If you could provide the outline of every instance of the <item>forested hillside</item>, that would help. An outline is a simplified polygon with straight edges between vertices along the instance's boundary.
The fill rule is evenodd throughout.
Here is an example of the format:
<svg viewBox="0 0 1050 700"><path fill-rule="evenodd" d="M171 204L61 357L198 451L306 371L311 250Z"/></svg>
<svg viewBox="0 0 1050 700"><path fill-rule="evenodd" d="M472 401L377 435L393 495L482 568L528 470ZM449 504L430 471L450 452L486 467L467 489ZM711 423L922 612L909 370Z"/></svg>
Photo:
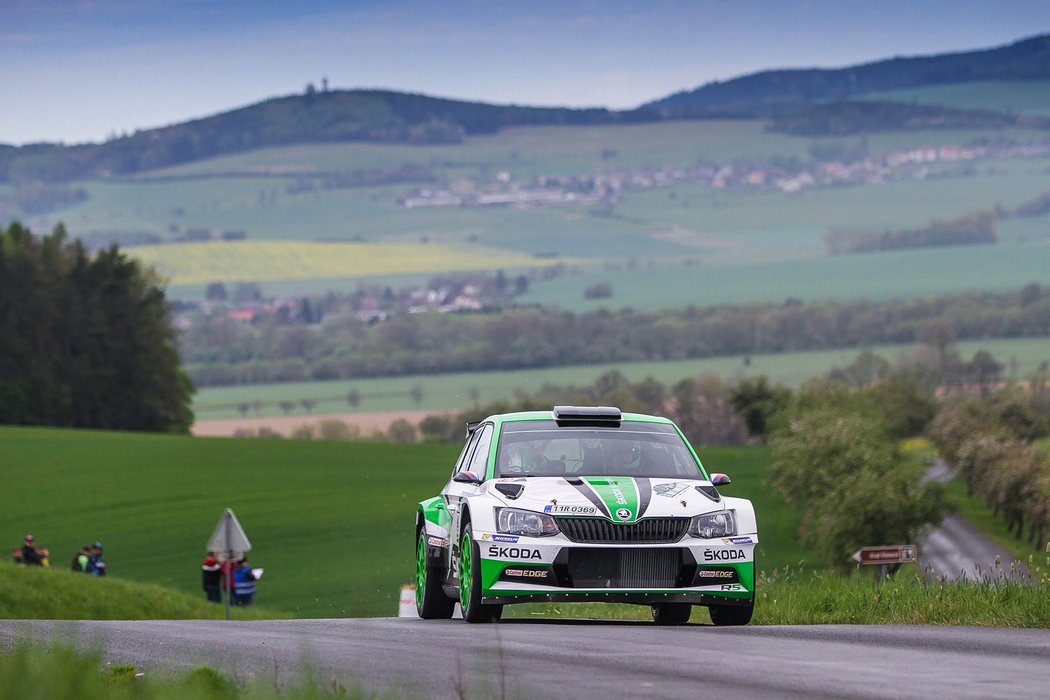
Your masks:
<svg viewBox="0 0 1050 700"><path fill-rule="evenodd" d="M921 57L900 57L838 69L769 70L723 82L712 82L691 91L681 92L643 106L667 116L736 115L770 114L797 110L799 106L818 102L840 100L878 91L983 80L1050 80L1050 35L1041 35L992 49Z"/></svg>
<svg viewBox="0 0 1050 700"><path fill-rule="evenodd" d="M71 146L45 144L0 148L0 182L65 182L80 179L126 175L217 156L288 144L358 141L397 144L459 143L465 135L492 133L509 126L535 125L627 123L656 118L649 112L614 112L604 109L543 108L458 101L413 94L361 90L321 92L309 89L306 94L275 98L229 112L184 123L142 131L103 143Z"/></svg>

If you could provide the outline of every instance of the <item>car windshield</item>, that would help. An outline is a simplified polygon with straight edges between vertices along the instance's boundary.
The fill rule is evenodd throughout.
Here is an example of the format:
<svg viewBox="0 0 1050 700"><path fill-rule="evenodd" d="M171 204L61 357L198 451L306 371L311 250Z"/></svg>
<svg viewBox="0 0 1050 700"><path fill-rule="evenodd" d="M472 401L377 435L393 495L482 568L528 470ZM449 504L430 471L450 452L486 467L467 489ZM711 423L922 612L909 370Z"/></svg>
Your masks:
<svg viewBox="0 0 1050 700"><path fill-rule="evenodd" d="M680 435L670 424L625 421L618 427L560 427L553 421L519 421L504 423L498 449L496 474L500 476L619 476L685 478L704 478L700 467Z"/></svg>

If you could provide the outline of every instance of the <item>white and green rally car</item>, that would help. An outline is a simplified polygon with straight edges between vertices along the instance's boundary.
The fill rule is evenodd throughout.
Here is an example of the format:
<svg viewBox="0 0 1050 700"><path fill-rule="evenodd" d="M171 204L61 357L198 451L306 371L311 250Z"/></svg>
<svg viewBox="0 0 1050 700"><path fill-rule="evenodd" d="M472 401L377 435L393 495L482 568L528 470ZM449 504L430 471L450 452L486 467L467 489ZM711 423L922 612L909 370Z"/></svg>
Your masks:
<svg viewBox="0 0 1050 700"><path fill-rule="evenodd" d="M504 604L541 601L608 601L650 605L657 624L684 624L694 604L708 606L715 625L744 625L751 620L755 589L754 550L758 541L755 513L749 500L721 496L716 487L730 482L724 474L708 474L678 427L666 418L621 412L619 408L558 406L551 411L498 414L468 425L468 439L440 496L419 503L416 520L416 603L420 618L450 618L457 600L468 622L498 621Z"/></svg>

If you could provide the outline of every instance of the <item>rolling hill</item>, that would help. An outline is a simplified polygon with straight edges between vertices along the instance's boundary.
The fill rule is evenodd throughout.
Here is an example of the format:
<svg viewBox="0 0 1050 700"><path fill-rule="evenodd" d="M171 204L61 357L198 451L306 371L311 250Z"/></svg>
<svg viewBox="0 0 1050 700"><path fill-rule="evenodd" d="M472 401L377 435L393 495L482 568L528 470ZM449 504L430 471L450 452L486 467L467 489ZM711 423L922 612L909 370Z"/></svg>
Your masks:
<svg viewBox="0 0 1050 700"><path fill-rule="evenodd" d="M0 182L61 182L129 175L255 149L309 143L358 142L398 144L459 144L465 137L496 133L510 127L549 125L588 125L644 123L668 119L725 117L752 118L799 111L804 106L888 91L979 81L1050 81L1050 35L1041 35L996 48L923 57L897 58L838 69L802 69L765 71L683 92L625 111L487 104L381 90L315 91L269 99L231 111L178 124L146 130L98 144L34 144L18 147L0 145ZM957 114L951 125L960 125Z"/></svg>
<svg viewBox="0 0 1050 700"><path fill-rule="evenodd" d="M752 116L795 111L807 104L847 99L872 93L928 86L983 81L1029 81L1050 79L1050 35L1040 35L1000 47L983 50L918 57L897 57L865 64L836 69L819 69L769 70L722 82L715 82L642 105L643 109L655 110L665 117L712 116L719 115Z"/></svg>
<svg viewBox="0 0 1050 700"><path fill-rule="evenodd" d="M648 112L614 112L604 109L545 108L468 102L388 91L352 90L319 92L273 98L229 112L174 125L145 130L99 144L64 145L42 144L0 148L0 181L27 181L64 182L89 178L122 176L229 154L247 152L255 149L303 143L360 142L412 144L456 144L466 135L491 134L507 127L533 125L626 123L657 118Z"/></svg>

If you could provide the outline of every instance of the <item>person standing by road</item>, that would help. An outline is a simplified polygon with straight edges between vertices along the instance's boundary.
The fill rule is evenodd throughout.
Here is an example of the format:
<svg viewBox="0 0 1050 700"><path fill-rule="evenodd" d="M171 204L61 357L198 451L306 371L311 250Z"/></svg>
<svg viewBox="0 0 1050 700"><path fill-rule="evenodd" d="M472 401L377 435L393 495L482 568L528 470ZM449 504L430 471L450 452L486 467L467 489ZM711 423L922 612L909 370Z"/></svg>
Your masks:
<svg viewBox="0 0 1050 700"><path fill-rule="evenodd" d="M22 564L29 565L42 566L44 562L35 545L34 535L26 534L23 544L19 553L19 558Z"/></svg>
<svg viewBox="0 0 1050 700"><path fill-rule="evenodd" d="M101 542L95 542L92 547L91 553L88 558L87 565L85 571L93 576L100 577L106 575L106 564L103 558L102 546Z"/></svg>
<svg viewBox="0 0 1050 700"><path fill-rule="evenodd" d="M208 601L214 602L218 603L222 601L223 575L222 566L215 556L215 552L209 551L202 565L202 585Z"/></svg>
<svg viewBox="0 0 1050 700"><path fill-rule="evenodd" d="M91 552L91 548L86 545L80 549L79 553L75 555L71 563L72 570L81 573L87 573L87 566Z"/></svg>
<svg viewBox="0 0 1050 700"><path fill-rule="evenodd" d="M249 567L247 558L243 558L237 562L233 572L233 576L234 592L233 603L240 606L247 606L252 604L256 590L255 582L256 578L252 571Z"/></svg>

